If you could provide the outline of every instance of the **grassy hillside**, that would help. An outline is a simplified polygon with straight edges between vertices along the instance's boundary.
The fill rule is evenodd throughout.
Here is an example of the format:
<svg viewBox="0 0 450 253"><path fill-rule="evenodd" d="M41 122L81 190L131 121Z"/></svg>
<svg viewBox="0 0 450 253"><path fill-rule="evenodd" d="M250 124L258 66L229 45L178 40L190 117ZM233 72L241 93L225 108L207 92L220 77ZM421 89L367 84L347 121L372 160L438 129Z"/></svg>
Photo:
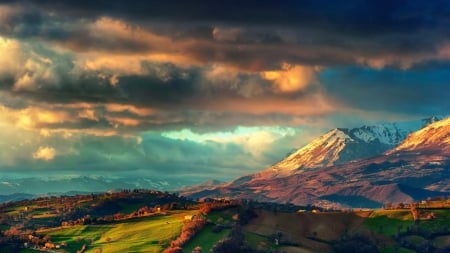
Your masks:
<svg viewBox="0 0 450 253"><path fill-rule="evenodd" d="M266 211L257 211L258 217L252 220L244 227L246 240L254 248L269 250L275 249L285 252L336 252L335 246L344 245L357 245L357 241L366 238L381 252L403 252L407 253L418 252L430 252L450 246L450 209L421 209L422 217L432 212L437 216L433 219L422 218L418 223L414 221L409 209L395 210L384 210L380 210L345 213L285 213ZM274 246L275 238L279 238L279 246Z"/></svg>
<svg viewBox="0 0 450 253"><path fill-rule="evenodd" d="M126 220L104 225L82 225L65 228L58 228L41 232L49 237L56 243L66 242L70 246L65 250L68 252L74 252L82 247L83 243L87 245L87 253L92 252L106 252L110 253L129 252L160 252L169 244L170 240L176 237L179 233L183 224L184 216L196 214L198 211L186 211L182 212L178 211L165 216L159 216Z"/></svg>
<svg viewBox="0 0 450 253"><path fill-rule="evenodd" d="M203 203L194 202L166 193L141 190L143 191L127 191L110 194L52 197L0 205L0 252L36 252L35 247L45 251L48 244L63 246L52 251L60 253L82 251L86 253L151 252L161 252L170 245L172 249L182 246L182 252L189 253L199 245L204 253L215 249L225 251L233 247L233 253L245 248L246 252L328 253L354 252L409 253L430 253L450 251L450 208L425 207L417 207L414 214L418 220L414 221L411 209L376 210L337 212L325 212L312 208L306 209L290 205L276 205L272 203L243 203L239 201L219 200ZM206 217L197 215L201 213L207 213ZM28 249L23 249L26 241Z"/></svg>
<svg viewBox="0 0 450 253"><path fill-rule="evenodd" d="M374 232L385 235L391 236L395 235L400 232L405 232L407 228L413 224L413 218L410 211L405 209L406 210L376 210L371 213L368 218L364 222L364 226Z"/></svg>

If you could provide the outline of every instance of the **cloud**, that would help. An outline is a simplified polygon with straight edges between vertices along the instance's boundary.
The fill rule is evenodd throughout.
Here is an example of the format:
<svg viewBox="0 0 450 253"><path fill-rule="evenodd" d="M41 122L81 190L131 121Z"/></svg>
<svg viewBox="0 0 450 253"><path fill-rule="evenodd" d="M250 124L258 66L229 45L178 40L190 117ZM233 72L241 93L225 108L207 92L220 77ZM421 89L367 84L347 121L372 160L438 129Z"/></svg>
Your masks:
<svg viewBox="0 0 450 253"><path fill-rule="evenodd" d="M144 55L174 60L179 57L204 64L210 62L219 62L246 69L268 70L285 62L300 65L313 65L327 66L337 64L360 64L378 68L392 65L402 68L407 68L424 61L441 60L445 54L439 53L441 45L448 43L449 39L445 32L449 22L445 10L447 6L443 3L402 2L397 3L373 2L354 2L334 4L320 1L307 1L283 4L271 2L256 7L249 2L246 7L236 9L233 3L221 3L219 9L216 3L203 2L201 7L178 1L156 4L143 3L129 6L119 1L100 5L83 3L75 4L63 0L56 6L45 0L38 5L31 3L29 8L22 8L20 4L3 5L4 33L15 37L26 38L38 37L78 52L107 52L113 54L129 54ZM173 10L172 6L179 6L184 12Z"/></svg>
<svg viewBox="0 0 450 253"><path fill-rule="evenodd" d="M133 105L121 104L106 104L105 107L107 111L114 112L125 112L125 111L141 116L148 116L154 114L156 111L154 109L148 108L140 108Z"/></svg>
<svg viewBox="0 0 450 253"><path fill-rule="evenodd" d="M55 158L56 154L56 150L52 147L47 147L40 146L37 151L33 153L33 159L39 160L43 160L47 161L52 160Z"/></svg>
<svg viewBox="0 0 450 253"><path fill-rule="evenodd" d="M215 40L226 42L234 42L238 40L238 38L242 32L239 28L224 28L214 27L212 31L212 35Z"/></svg>
<svg viewBox="0 0 450 253"><path fill-rule="evenodd" d="M21 45L18 41L6 38L0 36L0 52L2 56L0 59L0 67L1 65L0 71L1 75L10 75L16 73L22 66L22 62L15 59L21 59L22 57L21 53L22 49Z"/></svg>
<svg viewBox="0 0 450 253"><path fill-rule="evenodd" d="M281 70L273 71L266 71L262 72L262 77L268 80L274 81L275 89L277 92L288 93L300 91L306 89L310 85L317 83L316 75L319 68L318 67L314 67L295 65L293 66L287 63L283 63Z"/></svg>
<svg viewBox="0 0 450 253"><path fill-rule="evenodd" d="M99 173L136 173L162 175L169 170L181 178L196 170L194 178L227 177L261 169L330 126L339 123L351 124L376 118L397 118L448 113L448 65L450 61L448 3L426 1L366 2L295 1L284 3L273 1L261 3L228 1L219 3L204 1L199 4L176 0L131 3L115 0L105 2L83 1L25 1L3 1L0 5L0 126L0 168L25 171L31 167L41 170L62 171L95 171ZM168 138L160 133L181 132L195 139ZM274 130L281 126L295 130L298 135L285 135ZM37 163L32 154L43 159L51 157L51 148L56 152L46 163ZM249 133L238 132L240 128L255 128Z"/></svg>
<svg viewBox="0 0 450 253"><path fill-rule="evenodd" d="M163 132L161 135L168 138L179 140L187 140L199 143L207 143L209 142L237 144L243 147L254 156L260 159L262 154L270 151L274 142L285 137L292 137L297 133L297 129L286 127L272 127L236 127L233 131L221 132L197 133L194 132L190 129L184 129L180 131Z"/></svg>
<svg viewBox="0 0 450 253"><path fill-rule="evenodd" d="M78 113L78 117L87 119L97 121L99 120L97 116L96 117L95 112L94 110L86 109L86 110L81 111Z"/></svg>

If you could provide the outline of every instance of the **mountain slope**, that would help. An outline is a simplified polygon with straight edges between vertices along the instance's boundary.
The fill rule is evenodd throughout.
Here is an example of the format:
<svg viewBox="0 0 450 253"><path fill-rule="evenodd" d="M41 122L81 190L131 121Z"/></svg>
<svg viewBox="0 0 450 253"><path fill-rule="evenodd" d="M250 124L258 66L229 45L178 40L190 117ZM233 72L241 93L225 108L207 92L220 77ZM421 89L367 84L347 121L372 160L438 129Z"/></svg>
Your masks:
<svg viewBox="0 0 450 253"><path fill-rule="evenodd" d="M312 169L340 164L353 160L371 157L381 154L386 151L393 148L402 142L408 134L421 128L424 126L437 120L436 116L431 118L417 121L398 123L388 123L372 126L364 126L357 128L350 129L344 128L336 128L317 138L307 145L293 153L274 165L265 170L255 174L252 178L256 180L275 177L282 177L301 172L305 170Z"/></svg>
<svg viewBox="0 0 450 253"><path fill-rule="evenodd" d="M450 123L450 118L447 118L429 125L422 129L409 135L401 144L394 149L387 152L387 154L392 154L398 152L428 150L428 151L435 150L440 153L450 154L450 131L448 130Z"/></svg>
<svg viewBox="0 0 450 253"><path fill-rule="evenodd" d="M338 202L343 205L358 207L371 207L380 206L386 202L409 202L422 199L426 196L448 195L450 191L450 153L449 149L450 137L450 117L441 121L435 122L420 130L411 134L397 147L383 154L370 158L355 160L343 163L303 171L282 176L264 176L267 170L255 175L245 176L227 184L190 194L197 197L214 196L232 196L240 198L250 198L263 201L286 202L291 202L295 204L323 204L329 202ZM327 140L333 139L332 146L336 143L352 139L355 134L350 133L345 136L332 132L327 135Z"/></svg>

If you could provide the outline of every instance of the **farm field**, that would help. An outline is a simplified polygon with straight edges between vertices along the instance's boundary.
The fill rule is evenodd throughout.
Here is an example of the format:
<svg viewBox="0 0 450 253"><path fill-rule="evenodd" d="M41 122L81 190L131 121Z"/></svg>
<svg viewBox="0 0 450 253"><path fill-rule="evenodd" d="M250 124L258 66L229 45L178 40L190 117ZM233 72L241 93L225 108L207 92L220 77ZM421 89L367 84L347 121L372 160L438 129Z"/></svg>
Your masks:
<svg viewBox="0 0 450 253"><path fill-rule="evenodd" d="M330 253L355 252L408 253L424 253L447 252L450 248L450 208L385 209L365 210L325 211L312 208L306 210L302 207L269 203L244 203L232 200L216 200L208 202L195 202L166 193L147 191L126 191L113 194L104 194L33 200L3 205L0 214L0 252L50 252L61 253L82 252L86 253L153 252L176 252L191 253L200 247L202 252L242 252ZM60 204L66 199L69 204Z"/></svg>
<svg viewBox="0 0 450 253"><path fill-rule="evenodd" d="M73 227L53 229L41 232L51 238L54 243L59 243L66 242L68 247L58 252L75 252L80 249L85 243L87 247L86 253L93 252L160 252L168 245L173 238L177 237L181 229L185 215L193 215L198 211L187 211L185 212L174 212L168 215L131 219L117 222L105 225L78 225Z"/></svg>

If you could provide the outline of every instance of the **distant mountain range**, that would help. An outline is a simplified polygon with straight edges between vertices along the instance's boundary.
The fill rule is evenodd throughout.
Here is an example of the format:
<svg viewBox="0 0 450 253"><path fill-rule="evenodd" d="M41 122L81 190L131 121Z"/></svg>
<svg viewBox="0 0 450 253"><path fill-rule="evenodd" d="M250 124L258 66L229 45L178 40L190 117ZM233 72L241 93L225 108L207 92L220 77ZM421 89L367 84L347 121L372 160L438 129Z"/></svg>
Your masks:
<svg viewBox="0 0 450 253"><path fill-rule="evenodd" d="M377 207L386 202L409 202L432 196L450 194L450 118L439 120L436 116L422 121L403 123L394 123L348 129L337 128L332 130L298 150L276 164L260 172L244 176L233 181L212 187L196 188L184 192L186 196L197 197L228 196L278 202L291 202L295 204L304 204L335 205L357 207Z"/></svg>
<svg viewBox="0 0 450 253"><path fill-rule="evenodd" d="M82 193L86 194L106 191L110 190L133 189L137 188L148 189L156 189L164 191L180 187L182 185L174 185L164 180L159 180L144 178L114 178L87 176L75 176L77 177L57 178L39 178L35 177L27 178L8 179L4 178L0 179L0 203L24 199L30 199L34 197L53 195L73 195Z"/></svg>

